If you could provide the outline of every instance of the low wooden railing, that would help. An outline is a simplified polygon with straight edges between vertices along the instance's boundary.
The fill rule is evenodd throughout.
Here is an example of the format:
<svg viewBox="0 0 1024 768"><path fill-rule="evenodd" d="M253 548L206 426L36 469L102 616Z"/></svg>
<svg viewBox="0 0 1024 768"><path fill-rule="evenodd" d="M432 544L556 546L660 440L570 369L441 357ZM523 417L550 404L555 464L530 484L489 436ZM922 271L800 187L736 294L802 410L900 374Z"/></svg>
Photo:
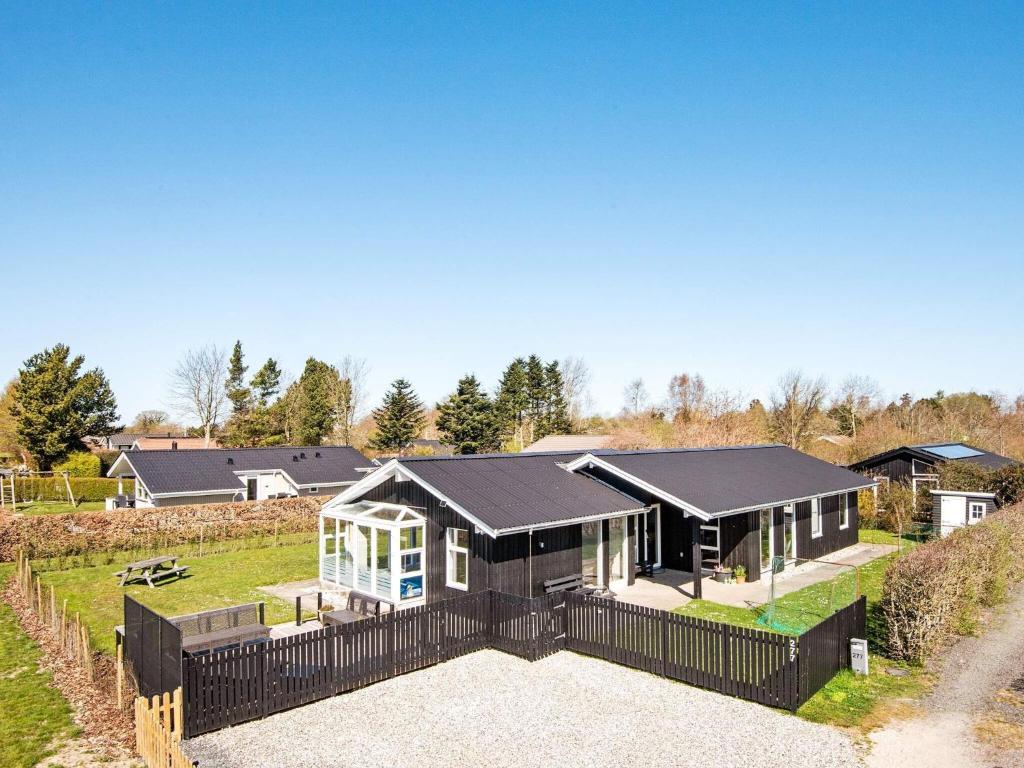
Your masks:
<svg viewBox="0 0 1024 768"><path fill-rule="evenodd" d="M162 696L154 696L148 700L144 697L136 697L135 702L135 724L136 750L148 768L192 768L198 763L193 763L181 750L183 715L183 699L182 690L179 686L173 693L165 692Z"/></svg>

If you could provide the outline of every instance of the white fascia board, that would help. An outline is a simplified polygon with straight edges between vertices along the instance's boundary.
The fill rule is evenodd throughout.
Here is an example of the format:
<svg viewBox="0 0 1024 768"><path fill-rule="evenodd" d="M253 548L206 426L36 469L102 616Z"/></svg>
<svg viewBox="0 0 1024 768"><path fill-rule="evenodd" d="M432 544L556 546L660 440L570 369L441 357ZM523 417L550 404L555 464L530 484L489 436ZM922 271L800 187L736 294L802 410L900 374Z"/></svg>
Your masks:
<svg viewBox="0 0 1024 768"><path fill-rule="evenodd" d="M860 485L844 489L819 493L802 497L761 503L740 508L731 509L716 513L712 517L719 518L761 509L765 509L793 504L818 498L843 494L855 491L863 490L875 487L878 483L873 481L872 483Z"/></svg>
<svg viewBox="0 0 1024 768"><path fill-rule="evenodd" d="M566 519L539 524L527 525L499 529L495 530L498 537L517 533L554 528L591 522L643 513L651 508L644 506L635 509L614 511L613 512Z"/></svg>
<svg viewBox="0 0 1024 768"><path fill-rule="evenodd" d="M124 474L124 472L117 469L122 462L126 463L134 476L138 477L137 473L128 458L126 452L121 451L121 453L111 466L106 475L109 479L115 477L119 474Z"/></svg>
<svg viewBox="0 0 1024 768"><path fill-rule="evenodd" d="M245 488L234 488L230 489L218 489L198 491L189 491L189 490L170 492L149 494L153 498L172 498L186 496L204 496L208 495L233 494L241 492Z"/></svg>
<svg viewBox="0 0 1024 768"><path fill-rule="evenodd" d="M415 474L407 465L400 465L397 459L392 459L386 463L379 469L348 488L324 505L324 510L355 500L367 491L379 485L394 476L398 476L416 483L433 495L477 527L495 539L497 535L495 530L481 521L466 509Z"/></svg>
<svg viewBox="0 0 1024 768"><path fill-rule="evenodd" d="M566 470L572 472L591 466L599 467L676 506L703 520L710 520L713 515L659 488L641 479L622 470L592 454L588 453L562 466Z"/></svg>
<svg viewBox="0 0 1024 768"><path fill-rule="evenodd" d="M985 492L963 491L958 491L934 489L929 489L929 492L933 495L961 496L968 497L975 497L989 499L995 499L996 495L995 493Z"/></svg>

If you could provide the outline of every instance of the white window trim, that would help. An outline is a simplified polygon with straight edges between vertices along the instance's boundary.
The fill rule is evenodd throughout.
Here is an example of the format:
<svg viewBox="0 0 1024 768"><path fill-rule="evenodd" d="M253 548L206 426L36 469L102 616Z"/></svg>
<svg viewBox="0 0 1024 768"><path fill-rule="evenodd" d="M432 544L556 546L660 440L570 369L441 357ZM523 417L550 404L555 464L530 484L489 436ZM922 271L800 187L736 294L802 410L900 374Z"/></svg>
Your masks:
<svg viewBox="0 0 1024 768"><path fill-rule="evenodd" d="M811 523L811 538L821 538L823 535L823 530L820 506L820 499L815 498L810 500L811 506L810 525ZM817 530L815 533L815 522L817 522Z"/></svg>
<svg viewBox="0 0 1024 768"><path fill-rule="evenodd" d="M978 502L972 501L968 503L968 514L970 519L975 519L979 520L984 519L987 511L987 505L983 502ZM975 511L980 513L975 517Z"/></svg>
<svg viewBox="0 0 1024 768"><path fill-rule="evenodd" d="M458 546L455 542L457 532L461 531L465 532L468 540L470 534L470 530L451 527L446 529L446 586L451 588L468 591L469 571L469 547ZM452 555L464 554L466 558L465 583L458 582L454 577L454 567L455 559Z"/></svg>
<svg viewBox="0 0 1024 768"><path fill-rule="evenodd" d="M839 495L839 519L840 523L839 528L841 530L845 530L849 528L849 523L850 519L849 512L849 500L847 494L843 493ZM843 522L844 518L844 512L845 514L845 522Z"/></svg>

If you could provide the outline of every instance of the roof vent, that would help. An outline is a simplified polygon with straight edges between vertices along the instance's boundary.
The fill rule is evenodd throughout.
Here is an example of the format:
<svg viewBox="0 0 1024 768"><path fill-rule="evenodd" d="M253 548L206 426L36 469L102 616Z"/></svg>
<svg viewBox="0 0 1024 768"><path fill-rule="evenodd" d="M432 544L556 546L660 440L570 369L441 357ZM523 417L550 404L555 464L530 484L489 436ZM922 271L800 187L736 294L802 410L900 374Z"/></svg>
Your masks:
<svg viewBox="0 0 1024 768"><path fill-rule="evenodd" d="M293 455L293 462L297 462L299 461L299 457L295 455Z"/></svg>
<svg viewBox="0 0 1024 768"><path fill-rule="evenodd" d="M321 458L321 452L317 451L316 453L315 451L315 458Z"/></svg>
<svg viewBox="0 0 1024 768"><path fill-rule="evenodd" d="M306 458L306 454L304 452L300 452L299 457L299 458L304 459Z"/></svg>
<svg viewBox="0 0 1024 768"><path fill-rule="evenodd" d="M228 457L227 459L227 463L228 465L232 465L234 464L234 460L232 457Z"/></svg>

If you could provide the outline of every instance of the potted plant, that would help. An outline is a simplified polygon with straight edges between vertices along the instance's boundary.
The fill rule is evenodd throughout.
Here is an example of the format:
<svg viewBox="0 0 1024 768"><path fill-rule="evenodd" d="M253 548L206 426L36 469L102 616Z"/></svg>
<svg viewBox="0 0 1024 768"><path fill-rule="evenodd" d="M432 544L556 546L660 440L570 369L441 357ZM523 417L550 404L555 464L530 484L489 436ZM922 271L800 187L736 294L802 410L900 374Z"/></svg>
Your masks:
<svg viewBox="0 0 1024 768"><path fill-rule="evenodd" d="M720 564L716 564L713 569L713 579L717 582L722 583L726 583L727 581L732 575L731 569L725 567Z"/></svg>
<svg viewBox="0 0 1024 768"><path fill-rule="evenodd" d="M742 584L746 582L746 568L742 565L737 565L733 570L733 576L737 584Z"/></svg>

